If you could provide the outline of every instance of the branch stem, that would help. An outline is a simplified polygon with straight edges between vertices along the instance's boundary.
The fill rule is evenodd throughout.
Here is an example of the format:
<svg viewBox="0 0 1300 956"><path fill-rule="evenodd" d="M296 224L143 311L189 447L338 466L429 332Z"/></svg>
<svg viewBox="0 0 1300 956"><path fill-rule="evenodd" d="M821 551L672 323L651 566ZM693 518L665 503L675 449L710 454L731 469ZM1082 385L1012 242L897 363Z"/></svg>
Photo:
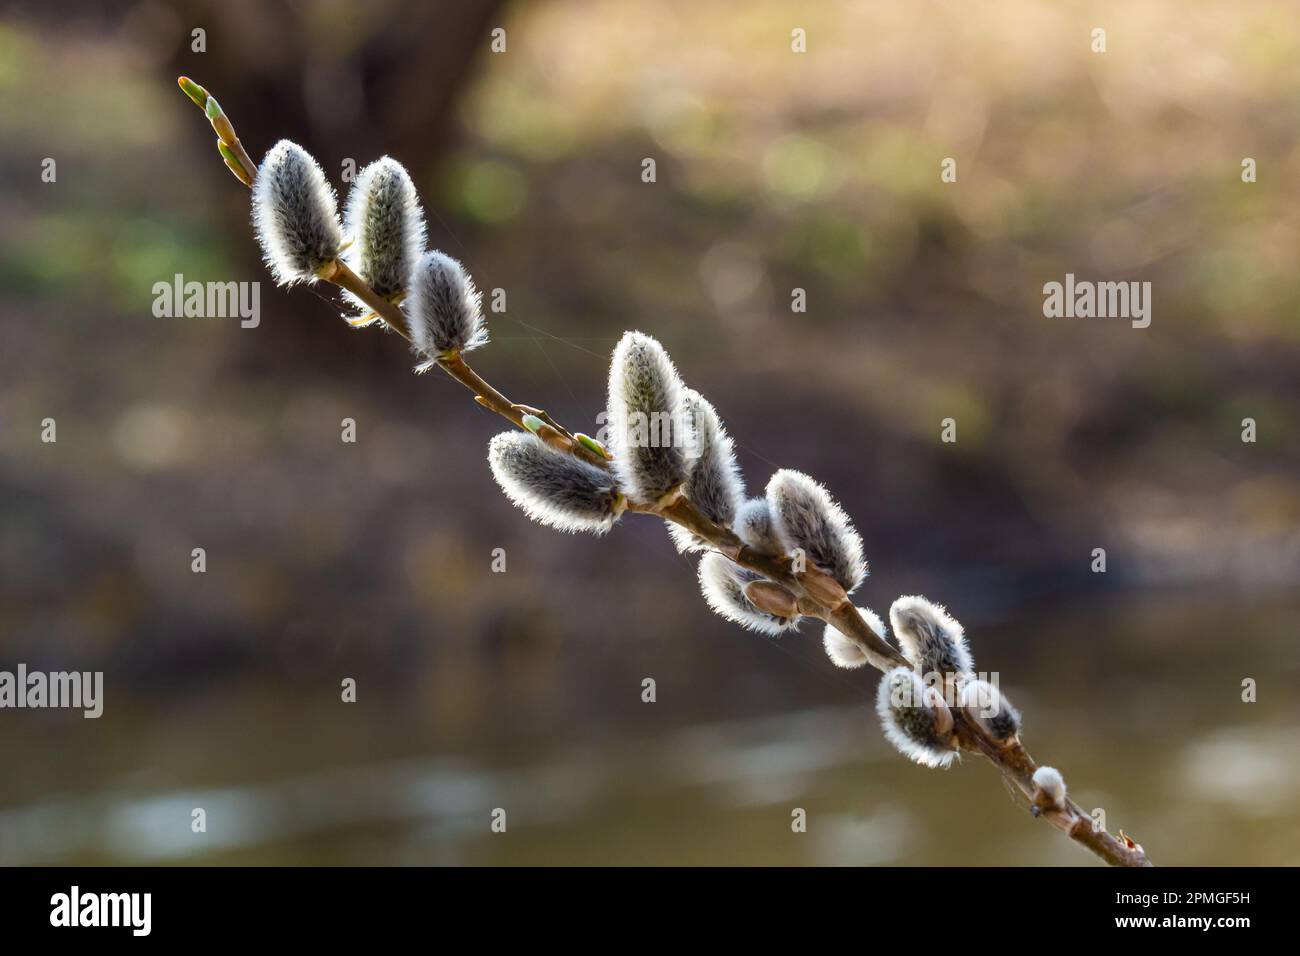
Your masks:
<svg viewBox="0 0 1300 956"><path fill-rule="evenodd" d="M1118 838L1094 824L1093 818L1068 797L1062 807L1035 813L1112 866L1141 867L1153 866L1140 846ZM953 709L958 740L963 750L983 754L1032 802L1037 790L1032 778L1038 766L1017 738L1006 746L990 739L962 708Z"/></svg>
<svg viewBox="0 0 1300 956"><path fill-rule="evenodd" d="M379 295L366 281L359 276L340 258L336 257L318 273L319 277L351 293L366 305L386 326L410 343L411 335L405 315L396 303Z"/></svg>
<svg viewBox="0 0 1300 956"><path fill-rule="evenodd" d="M732 530L708 519L690 500L679 494L654 504L628 502L627 510L659 517L682 526L711 545L735 563L780 584L797 595L800 612L832 625L862 649L871 665L883 672L898 666L912 666L903 655L874 632L838 585L828 586L828 575L816 567L796 572L791 556L768 554L747 546ZM544 423L547 442L606 470L610 461L581 442L543 410L512 402L470 367L458 351L437 357L436 364L474 394L476 402L525 430L524 416L532 416ZM1034 812L1112 866L1152 866L1141 847L1094 826L1092 818L1068 798L1062 806ZM1037 790L1031 778L1038 767L1017 739L1006 745L993 740L962 708L953 708L954 732L960 749L986 757L1032 802ZM368 283L337 257L319 272L321 278L353 294L384 322L385 326L411 342L409 324L399 305L378 295ZM213 106L220 119L214 121L224 161L241 181L251 188L258 166L249 158L224 112ZM205 90L182 76L180 86L203 109L210 97Z"/></svg>

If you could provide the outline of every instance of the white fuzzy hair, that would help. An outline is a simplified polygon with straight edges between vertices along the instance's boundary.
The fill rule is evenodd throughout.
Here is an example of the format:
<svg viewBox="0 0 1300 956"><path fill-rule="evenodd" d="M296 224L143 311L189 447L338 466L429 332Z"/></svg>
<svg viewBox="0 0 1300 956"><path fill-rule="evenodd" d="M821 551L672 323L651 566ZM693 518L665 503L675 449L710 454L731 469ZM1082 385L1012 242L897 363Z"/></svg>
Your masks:
<svg viewBox="0 0 1300 956"><path fill-rule="evenodd" d="M347 200L344 216L344 231L352 243L344 254L345 261L379 296L390 300L410 287L414 270L425 248L425 218L411 177L403 165L390 157L385 156L368 165L357 174Z"/></svg>
<svg viewBox="0 0 1300 956"><path fill-rule="evenodd" d="M877 710L886 738L900 753L923 766L932 767L948 767L957 756L950 742L934 732L936 716L932 707L925 702L925 685L917 674L908 668L900 666L886 673L880 683L877 693Z"/></svg>
<svg viewBox="0 0 1300 956"><path fill-rule="evenodd" d="M854 529L847 515L822 485L806 474L793 470L783 469L776 472L769 481L766 492L776 536L785 551L801 548L809 562L828 571L847 592L853 592L868 573L861 538Z"/></svg>
<svg viewBox="0 0 1300 956"><path fill-rule="evenodd" d="M1048 766L1040 766L1032 776L1032 782L1050 798L1054 804L1060 806L1064 804L1067 794L1065 782L1060 772L1055 768Z"/></svg>
<svg viewBox="0 0 1300 956"><path fill-rule="evenodd" d="M316 270L334 258L342 243L342 233L338 222L336 196L319 165L303 148L288 140L281 140L265 155L252 185L252 216L255 232L266 262L278 284L311 283L317 280Z"/></svg>
<svg viewBox="0 0 1300 956"><path fill-rule="evenodd" d="M754 498L746 501L739 506L735 519L733 529L746 545L764 553L781 554L784 549L776 537L772 522L771 510L765 498Z"/></svg>
<svg viewBox="0 0 1300 956"><path fill-rule="evenodd" d="M856 642L842 633L829 623L824 629L823 644L827 654L833 663L842 668L853 669L863 666L867 661L867 655ZM878 615L866 608L857 608L859 612L873 632L883 640L885 636L884 625Z"/></svg>
<svg viewBox="0 0 1300 956"><path fill-rule="evenodd" d="M684 387L670 358L657 340L640 332L631 331L624 334L612 354L608 384L607 423L608 447L614 456L613 467L623 491L636 501L652 503L684 483L689 475L689 444L683 400Z"/></svg>
<svg viewBox="0 0 1300 956"><path fill-rule="evenodd" d="M697 573L702 592L711 609L721 616L756 632L775 637L787 631L797 628L800 618L782 619L755 607L744 594L744 586L751 581L760 580L759 576L735 564L719 552L708 552L701 559Z"/></svg>
<svg viewBox="0 0 1300 956"><path fill-rule="evenodd" d="M454 350L466 352L488 343L488 335L481 312L481 297L471 278L458 261L439 251L432 250L425 253L416 264L408 297L404 303L414 348L427 359L420 371L432 366L439 356Z"/></svg>
<svg viewBox="0 0 1300 956"><path fill-rule="evenodd" d="M564 532L591 532L601 535L608 531L621 512L619 494L610 474L573 456L549 448L532 433L507 432L495 436L489 444L488 460L494 477L511 501L535 521Z"/></svg>
<svg viewBox="0 0 1300 956"><path fill-rule="evenodd" d="M972 671L974 666L962 626L941 607L920 596L902 596L895 601L890 610L891 625L903 655L923 674L935 673L955 679Z"/></svg>

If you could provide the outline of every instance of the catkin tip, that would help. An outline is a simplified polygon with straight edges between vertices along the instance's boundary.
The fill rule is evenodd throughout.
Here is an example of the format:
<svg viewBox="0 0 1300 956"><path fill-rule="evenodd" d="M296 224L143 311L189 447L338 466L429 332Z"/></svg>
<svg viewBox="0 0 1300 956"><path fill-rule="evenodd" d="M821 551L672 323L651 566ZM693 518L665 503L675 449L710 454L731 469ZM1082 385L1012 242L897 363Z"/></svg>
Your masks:
<svg viewBox="0 0 1300 956"><path fill-rule="evenodd" d="M1063 807L1067 796L1067 790L1062 774L1056 769L1049 766L1040 766L1033 774L1032 781L1037 789L1036 802L1056 807Z"/></svg>
<svg viewBox="0 0 1300 956"><path fill-rule="evenodd" d="M508 497L532 519L544 525L566 532L606 533L624 509L624 501L609 473L567 454L548 447L534 434L522 432L508 432L496 435L489 443L488 459L494 477Z"/></svg>
<svg viewBox="0 0 1300 956"><path fill-rule="evenodd" d="M914 671L900 666L886 673L880 683L877 694L877 710L886 739L904 756L926 767L947 767L957 758L957 750L952 737L953 717L941 695L926 686Z"/></svg>
<svg viewBox="0 0 1300 956"><path fill-rule="evenodd" d="M409 289L415 269L425 247L425 219L414 185L406 168L394 159L385 156L368 165L357 174L348 197L344 215L344 230L351 242L344 254L345 261L380 296L391 301Z"/></svg>
<svg viewBox="0 0 1300 956"><path fill-rule="evenodd" d="M766 496L771 515L773 532L785 551L802 549L808 562L824 569L849 593L858 587L867 574L862 542L847 515L822 485L807 475L797 471L783 469L776 472L767 485Z"/></svg>
<svg viewBox="0 0 1300 956"><path fill-rule="evenodd" d="M281 140L266 155L252 184L252 204L254 228L266 262L277 282L282 285L316 281L318 271L337 258L342 241L335 194L319 165L303 148L288 140Z"/></svg>
<svg viewBox="0 0 1300 956"><path fill-rule="evenodd" d="M683 402L684 389L677 371L664 349L655 339L640 332L626 332L616 347L611 358L607 408L607 430L609 448L614 457L612 465L621 485L631 498L646 503L655 502L680 488L690 475L688 457L690 429Z"/></svg>
<svg viewBox="0 0 1300 956"><path fill-rule="evenodd" d="M431 362L444 353L469 351L488 343L488 334L481 312L481 297L472 280L458 261L438 251L428 251L417 262L406 304L414 348Z"/></svg>
<svg viewBox="0 0 1300 956"><path fill-rule="evenodd" d="M704 516L722 527L730 527L744 498L744 486L735 457L733 441L724 428L714 407L699 392L684 388L682 403L688 435L686 453L689 475L683 487L684 494ZM713 544L677 524L668 523L669 530L678 551L685 552L709 549Z"/></svg>
<svg viewBox="0 0 1300 956"><path fill-rule="evenodd" d="M1005 697L996 685L981 679L972 679L962 685L960 701L961 705L992 739L1001 742L1009 741L1018 735L1021 724L1021 714Z"/></svg>
<svg viewBox="0 0 1300 956"><path fill-rule="evenodd" d="M974 665L962 627L944 608L920 596L904 596L896 600L890 610L891 625L903 655L923 674L937 673L947 680L956 681L973 671Z"/></svg>

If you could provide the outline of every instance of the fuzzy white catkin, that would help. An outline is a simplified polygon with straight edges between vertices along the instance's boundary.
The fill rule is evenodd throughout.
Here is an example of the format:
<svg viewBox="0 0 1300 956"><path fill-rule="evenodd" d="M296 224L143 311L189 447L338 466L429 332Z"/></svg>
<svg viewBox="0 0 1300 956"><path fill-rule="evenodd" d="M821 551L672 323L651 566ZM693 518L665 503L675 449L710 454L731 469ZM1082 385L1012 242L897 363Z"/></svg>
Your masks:
<svg viewBox="0 0 1300 956"><path fill-rule="evenodd" d="M932 767L947 767L958 756L949 739L936 732L937 714L934 708L926 703L925 685L914 671L900 666L886 673L880 683L877 693L877 712L886 738L900 753L923 766Z"/></svg>
<svg viewBox="0 0 1300 956"><path fill-rule="evenodd" d="M422 256L416 265L408 297L405 303L414 348L428 360L420 369L429 367L439 356L454 351L466 352L486 344L488 337L481 310L481 297L472 280L458 261L438 251L429 251Z"/></svg>
<svg viewBox="0 0 1300 956"><path fill-rule="evenodd" d="M776 537L773 526L770 508L765 498L754 498L746 501L740 506L735 517L733 529L746 545L763 553L780 554L784 549Z"/></svg>
<svg viewBox="0 0 1300 956"><path fill-rule="evenodd" d="M696 391L685 388L682 403L690 432L690 470L684 489L686 496L702 514L723 527L730 527L740 504L744 499L744 487L735 458L733 442L723 427L713 406ZM713 545L679 525L670 522L666 525L679 552L704 550Z"/></svg>
<svg viewBox="0 0 1300 956"><path fill-rule="evenodd" d="M975 679L967 682L961 688L961 704L992 738L999 741L1008 740L1019 732L1021 720L1018 710L1003 696L998 688L987 681Z"/></svg>
<svg viewBox="0 0 1300 956"><path fill-rule="evenodd" d="M391 300L409 288L415 267L425 249L425 219L414 185L406 168L394 159L386 156L366 166L358 173L348 197L344 217L344 231L353 243L344 253L345 262L382 297Z"/></svg>
<svg viewBox="0 0 1300 956"><path fill-rule="evenodd" d="M1059 771L1049 766L1040 766L1032 776L1032 782L1051 799L1055 805L1060 806L1064 804L1067 792L1064 780Z"/></svg>
<svg viewBox="0 0 1300 956"><path fill-rule="evenodd" d="M824 649L833 663L842 668L853 669L863 666L867 661L867 655L858 644L828 623L825 628L823 638ZM857 610L874 633L883 640L885 636L884 625L878 615L866 608L858 608Z"/></svg>
<svg viewBox="0 0 1300 956"><path fill-rule="evenodd" d="M744 594L743 588L749 582L759 580L759 576L735 564L718 552L709 552L702 557L697 572L701 590L710 608L724 618L760 633L774 637L797 627L801 618L783 619L761 610L753 605Z"/></svg>
<svg viewBox="0 0 1300 956"><path fill-rule="evenodd" d="M683 402L684 387L670 358L657 340L639 332L626 332L614 350L609 373L607 412L608 448L614 456L612 465L621 487L634 500L652 504L684 483L688 476L687 440Z"/></svg>
<svg viewBox="0 0 1300 956"><path fill-rule="evenodd" d="M313 283L318 278L316 271L336 257L342 241L335 194L316 161L298 145L282 139L265 155L252 185L252 213L254 229L266 262L278 284L289 285L299 282Z"/></svg>
<svg viewBox="0 0 1300 956"><path fill-rule="evenodd" d="M955 678L973 671L974 665L961 625L941 607L920 596L904 596L896 600L890 610L891 625L903 655L923 674L937 673L946 678Z"/></svg>
<svg viewBox="0 0 1300 956"><path fill-rule="evenodd" d="M496 435L490 442L488 457L493 476L513 503L535 521L561 531L603 533L608 531L623 509L621 499L610 474L572 456L549 448L532 433L508 432Z"/></svg>
<svg viewBox="0 0 1300 956"><path fill-rule="evenodd" d="M807 561L828 571L845 590L850 593L858 587L867 573L861 538L854 529L847 515L822 485L807 475L797 471L782 468L773 475L767 486L767 499L772 516L774 533L785 551L802 548Z"/></svg>

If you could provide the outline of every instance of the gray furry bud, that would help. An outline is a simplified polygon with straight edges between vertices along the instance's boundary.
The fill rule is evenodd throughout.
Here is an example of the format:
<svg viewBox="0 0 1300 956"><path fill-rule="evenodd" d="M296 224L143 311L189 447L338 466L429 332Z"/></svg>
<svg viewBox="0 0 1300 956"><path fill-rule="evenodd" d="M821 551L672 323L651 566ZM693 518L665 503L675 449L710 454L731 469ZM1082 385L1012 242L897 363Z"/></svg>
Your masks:
<svg viewBox="0 0 1300 956"><path fill-rule="evenodd" d="M867 655L858 643L838 630L833 626L828 624L824 630L823 644L828 656L835 665L847 669L855 669L867 663ZM885 629L882 621L875 613L865 608L857 608L859 613L873 632L883 640L885 636Z"/></svg>
<svg viewBox="0 0 1300 956"><path fill-rule="evenodd" d="M890 610L891 625L903 654L921 674L937 673L947 680L955 680L961 675L970 673L974 666L961 625L941 607L920 596L905 596L896 600Z"/></svg>
<svg viewBox="0 0 1300 956"><path fill-rule="evenodd" d="M843 509L834 501L824 487L806 474L783 468L773 475L767 487L767 497L776 536L785 552L801 547L808 562L828 571L847 592L852 592L861 582L867 573L861 540Z"/></svg>
<svg viewBox="0 0 1300 956"><path fill-rule="evenodd" d="M614 457L613 466L621 486L630 497L640 502L653 503L682 485L688 478L688 437L682 399L684 390L678 374L666 352L656 340L639 332L627 332L616 346L611 361L608 390L607 421L608 446Z"/></svg>
<svg viewBox="0 0 1300 956"><path fill-rule="evenodd" d="M440 356L453 351L467 352L488 342L488 334L482 318L480 296L472 280L458 261L438 251L428 251L417 262L405 305L410 327L413 347L428 359L425 368Z"/></svg>
<svg viewBox="0 0 1300 956"><path fill-rule="evenodd" d="M334 192L316 161L298 145L282 139L265 156L252 185L253 225L267 264L279 285L317 281L317 271L336 257L342 241Z"/></svg>
<svg viewBox="0 0 1300 956"><path fill-rule="evenodd" d="M1036 789L1034 800L1035 804L1047 808L1060 808L1064 807L1067 795L1066 786L1062 776L1058 770L1049 766L1040 766L1031 777Z"/></svg>
<svg viewBox="0 0 1300 956"><path fill-rule="evenodd" d="M683 490L686 496L702 514L723 527L730 527L744 496L744 487L734 455L733 441L723 427L713 406L696 391L687 388L683 392L682 408L690 435L690 472ZM668 523L669 531L678 550L684 552L707 549L713 546L676 523Z"/></svg>
<svg viewBox="0 0 1300 956"><path fill-rule="evenodd" d="M564 532L588 531L598 534L606 533L623 510L624 502L609 473L572 456L548 447L534 434L521 432L507 432L496 436L490 441L488 458L494 478L513 502L535 521Z"/></svg>
<svg viewBox="0 0 1300 956"><path fill-rule="evenodd" d="M775 536L770 509L766 498L755 498L744 502L738 509L734 522L733 529L746 545L760 552L771 554L780 554L785 550Z"/></svg>
<svg viewBox="0 0 1300 956"><path fill-rule="evenodd" d="M699 564L698 576L702 592L711 609L721 616L752 630L771 636L778 636L785 631L796 628L801 618L781 618L766 612L755 606L745 595L744 589L747 584L762 580L758 575L735 564L718 552L709 552L704 555Z"/></svg>
<svg viewBox="0 0 1300 956"><path fill-rule="evenodd" d="M933 688L927 687L915 672L905 667L897 667L884 675L877 691L877 710L886 738L902 754L926 767L946 767L956 758L957 752L952 735L953 721L952 714L940 694Z"/></svg>
<svg viewBox="0 0 1300 956"><path fill-rule="evenodd" d="M345 262L382 297L391 300L409 288L414 269L425 248L425 221L415 188L404 165L386 156L365 167L357 176L348 197L344 218L344 230L353 243L344 253Z"/></svg>
<svg viewBox="0 0 1300 956"><path fill-rule="evenodd" d="M986 681L977 679L966 682L961 689L960 704L993 740L1002 742L1010 740L1018 734L1021 724L1021 717L1017 709L1002 695L997 687Z"/></svg>

